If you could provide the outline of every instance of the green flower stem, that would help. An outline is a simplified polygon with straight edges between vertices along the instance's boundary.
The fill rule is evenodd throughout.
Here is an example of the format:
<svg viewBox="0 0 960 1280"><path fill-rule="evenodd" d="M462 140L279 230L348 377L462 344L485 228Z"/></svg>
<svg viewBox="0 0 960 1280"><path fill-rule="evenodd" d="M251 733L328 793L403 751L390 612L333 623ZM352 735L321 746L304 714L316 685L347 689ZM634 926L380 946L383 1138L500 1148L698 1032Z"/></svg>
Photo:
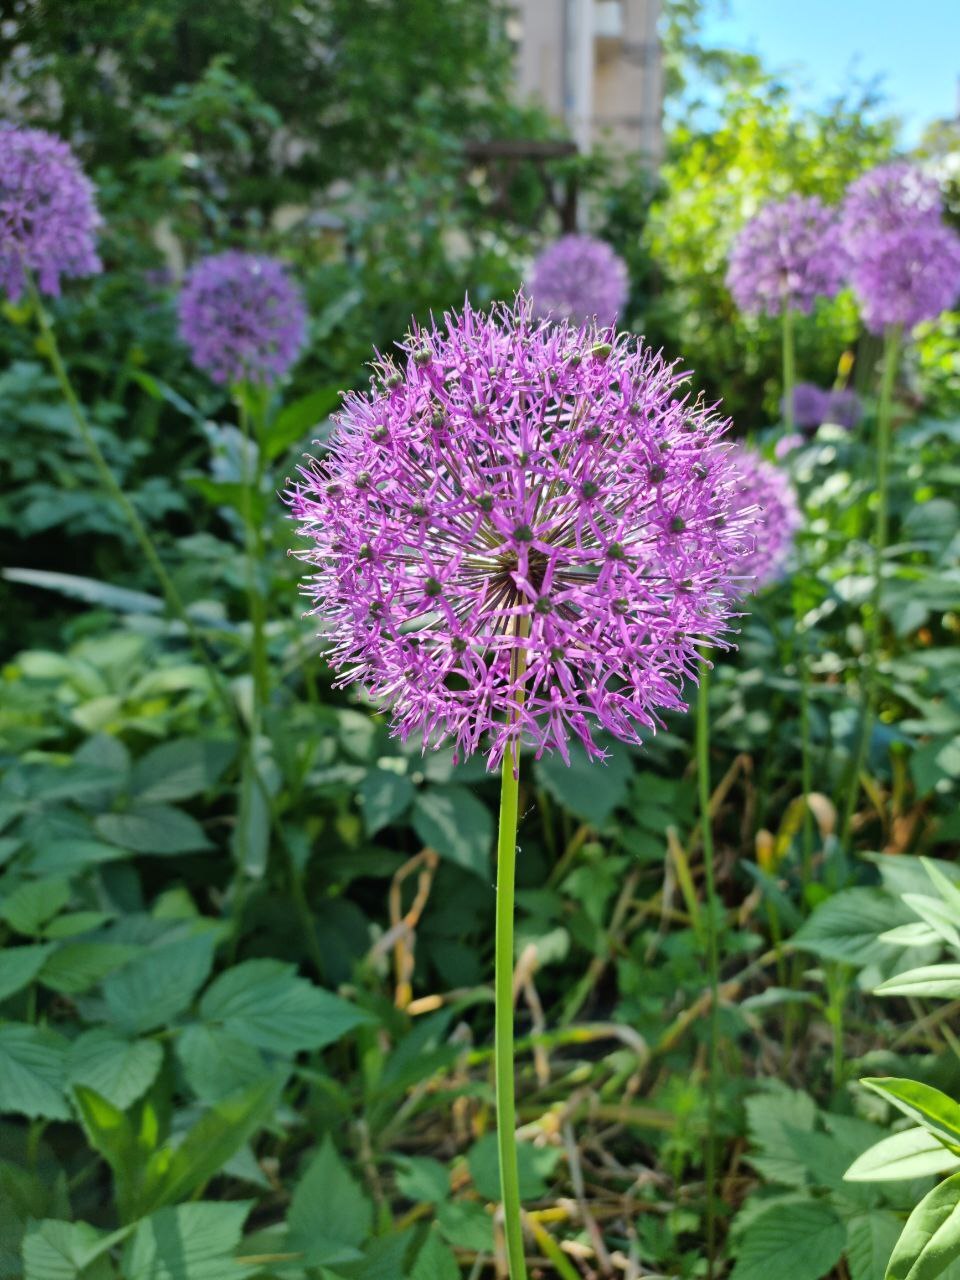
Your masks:
<svg viewBox="0 0 960 1280"><path fill-rule="evenodd" d="M708 1073L707 1078L708 1132L705 1163L707 1202L707 1280L713 1280L715 1272L717 1212L716 1192L717 1176L717 1146L716 1135L719 1028L719 983L718 910L714 872L714 850L710 800L711 796L709 694L711 665L703 656L700 663L696 716L696 749L698 790L706 897L706 927L704 937L711 999L708 1026Z"/></svg>
<svg viewBox="0 0 960 1280"><path fill-rule="evenodd" d="M786 306L782 313L782 354L784 409L784 423L787 433L793 432L795 428L795 408L794 404L795 368L794 315L792 308Z"/></svg>
<svg viewBox="0 0 960 1280"><path fill-rule="evenodd" d="M518 816L519 770L519 742L513 742L504 753L501 772L501 797L498 832L495 949L495 1079L498 1149L502 1201L510 1280L526 1280L516 1140L516 1114L514 1068L514 1003L513 999L515 870ZM517 683L522 679L525 663L525 651L519 647L514 650L513 674ZM518 705L522 704L523 692L520 686L517 695Z"/></svg>
<svg viewBox="0 0 960 1280"><path fill-rule="evenodd" d="M261 574L265 551L262 527L254 512L254 501L261 492L263 477L263 400L254 387L240 387L236 396L240 424L243 435L242 481L242 512L245 530L248 606L252 631L251 654L251 670L254 692L255 732L259 732L263 708L269 696L269 667L266 643L266 617L265 602L261 585ZM251 468L251 455L254 460Z"/></svg>
<svg viewBox="0 0 960 1280"><path fill-rule="evenodd" d="M890 326L885 333L877 427L876 453L877 461L876 485L877 491L877 507L872 559L873 581L869 607L864 611L863 624L866 639L865 666L863 677L863 694L857 745L851 769L840 831L841 844L847 841L860 790L860 776L867 761L869 742L877 710L879 690L878 665L882 618L883 583L882 579L883 561L888 539L889 513L889 470L893 393L900 356L902 330L900 326Z"/></svg>

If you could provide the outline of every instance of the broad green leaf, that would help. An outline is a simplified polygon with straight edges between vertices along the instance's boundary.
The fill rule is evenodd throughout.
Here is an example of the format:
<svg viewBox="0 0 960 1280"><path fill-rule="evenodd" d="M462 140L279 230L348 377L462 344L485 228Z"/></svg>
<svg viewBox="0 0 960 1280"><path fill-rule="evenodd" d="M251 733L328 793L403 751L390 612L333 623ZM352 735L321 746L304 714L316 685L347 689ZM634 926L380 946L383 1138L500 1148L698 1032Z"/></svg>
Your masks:
<svg viewBox="0 0 960 1280"><path fill-rule="evenodd" d="M303 1174L295 1190L288 1215L288 1249L295 1251L301 1250L312 1265L346 1263L357 1257L357 1248L366 1241L372 1229L373 1217L372 1207L357 1182L347 1170L328 1135Z"/></svg>
<svg viewBox="0 0 960 1280"><path fill-rule="evenodd" d="M76 1085L73 1089L73 1096L79 1118L88 1142L109 1164L114 1174L117 1204L122 1221L128 1221L137 1216L137 1200L144 1162L153 1143L141 1138L134 1130L132 1122L127 1114L86 1086Z"/></svg>
<svg viewBox="0 0 960 1280"><path fill-rule="evenodd" d="M118 943L78 942L63 944L47 959L39 975L39 980L44 986L68 996L83 994L114 971L126 964L141 952L141 948Z"/></svg>
<svg viewBox="0 0 960 1280"><path fill-rule="evenodd" d="M193 1024L186 1027L177 1039L176 1052L187 1082L200 1101L213 1103L262 1079L267 1069L261 1051L253 1046L230 1036L217 1027L200 1024Z"/></svg>
<svg viewBox="0 0 960 1280"><path fill-rule="evenodd" d="M2 576L10 581L56 592L88 604L99 605L117 612L142 614L161 613L164 608L163 600L159 597L119 587L87 577L36 569L8 568L2 571Z"/></svg>
<svg viewBox="0 0 960 1280"><path fill-rule="evenodd" d="M960 1173L953 1175L930 1192L911 1213L889 1261L885 1280L934 1280L955 1260L960 1257Z"/></svg>
<svg viewBox="0 0 960 1280"><path fill-rule="evenodd" d="M206 791L216 783L235 754L235 746L232 742L201 738L184 738L166 741L154 748L136 762L132 775L130 789L139 805L148 805L189 799Z"/></svg>
<svg viewBox="0 0 960 1280"><path fill-rule="evenodd" d="M71 1113L63 1092L66 1040L48 1029L13 1022L0 1025L0 1113L15 1113L34 1118L70 1120Z"/></svg>
<svg viewBox="0 0 960 1280"><path fill-rule="evenodd" d="M250 1202L224 1202L212 1203L199 1202L161 1209L139 1222L125 1249L122 1262L122 1280L244 1280L262 1271L257 1265L239 1265L234 1259L241 1237L243 1225L250 1209Z"/></svg>
<svg viewBox="0 0 960 1280"><path fill-rule="evenodd" d="M336 408L340 398L340 391L331 385L319 389L287 405L267 427L264 442L264 452L268 460L272 461L289 448L300 441Z"/></svg>
<svg viewBox="0 0 960 1280"><path fill-rule="evenodd" d="M960 965L953 962L919 967L899 974L885 981L874 989L876 995L900 995L916 997L953 998L960 996Z"/></svg>
<svg viewBox="0 0 960 1280"><path fill-rule="evenodd" d="M813 1131L817 1113L815 1104L808 1095L777 1083L749 1098L746 1103L749 1136L754 1149L749 1156L750 1163L770 1181L801 1188L808 1185L806 1162L799 1158L788 1140L790 1132Z"/></svg>
<svg viewBox="0 0 960 1280"><path fill-rule="evenodd" d="M172 855L205 849L211 846L201 827L194 818L180 810L163 804L137 806L121 813L102 814L95 821L95 828L105 840L134 852L158 855Z"/></svg>
<svg viewBox="0 0 960 1280"><path fill-rule="evenodd" d="M906 921L905 908L881 890L866 888L854 888L838 892L818 906L792 939L793 945L820 957L860 967L882 960L889 955L888 946L880 940L878 935Z"/></svg>
<svg viewBox="0 0 960 1280"><path fill-rule="evenodd" d="M935 861L921 856L920 861L934 886L938 891L955 924L960 925L960 889L955 880L944 873Z"/></svg>
<svg viewBox="0 0 960 1280"><path fill-rule="evenodd" d="M907 893L903 895L903 902L945 941L955 950L960 951L960 934L957 930L951 910L940 900L924 894Z"/></svg>
<svg viewBox="0 0 960 1280"><path fill-rule="evenodd" d="M81 1035L71 1045L67 1059L68 1083L85 1085L121 1110L125 1110L148 1090L158 1074L163 1058L163 1049L157 1041L149 1040L128 1041L107 1028L96 1028Z"/></svg>
<svg viewBox="0 0 960 1280"><path fill-rule="evenodd" d="M10 946L0 952L0 1003L28 985L34 980L53 949L51 944Z"/></svg>
<svg viewBox="0 0 960 1280"><path fill-rule="evenodd" d="M30 865L32 870L46 874L57 875L73 873L91 867L129 857L129 851L101 841L77 838L65 838L57 840L49 840L35 845Z"/></svg>
<svg viewBox="0 0 960 1280"><path fill-rule="evenodd" d="M842 1255L846 1242L846 1233L843 1224L829 1205L820 1200L775 1206L760 1214L744 1232L731 1280L769 1280L773 1277L783 1276L793 1280L819 1280L829 1272Z"/></svg>
<svg viewBox="0 0 960 1280"><path fill-rule="evenodd" d="M455 1256L440 1236L437 1228L433 1227L429 1231L423 1245L418 1253L413 1267L409 1274L409 1280L461 1280L461 1270L457 1263Z"/></svg>
<svg viewBox="0 0 960 1280"><path fill-rule="evenodd" d="M29 1224L23 1242L24 1280L107 1280L115 1274L106 1257L96 1258L106 1241L110 1239L85 1222L72 1223L54 1219L46 1219Z"/></svg>
<svg viewBox="0 0 960 1280"><path fill-rule="evenodd" d="M163 1147L151 1156L144 1173L142 1191L138 1199L139 1212L143 1214L173 1203L190 1198L203 1190L209 1182L250 1138L273 1117L283 1083L277 1076L270 1075L249 1088L222 1100L206 1112L175 1148Z"/></svg>
<svg viewBox="0 0 960 1280"><path fill-rule="evenodd" d="M0 900L0 916L18 933L29 936L36 936L40 934L44 925L62 909L70 899L70 885L67 879L59 877L49 877L37 880L24 882Z"/></svg>
<svg viewBox="0 0 960 1280"><path fill-rule="evenodd" d="M498 1203L501 1197L497 1142L496 1134L490 1133L479 1139L467 1154L467 1162L474 1185L481 1196L488 1201ZM541 1158L545 1153L551 1165L555 1160L555 1153L549 1147L539 1151L528 1143L517 1144L517 1158L521 1200L541 1199L547 1192L547 1185L542 1175L544 1166Z"/></svg>
<svg viewBox="0 0 960 1280"><path fill-rule="evenodd" d="M415 1202L441 1203L449 1199L451 1194L450 1173L446 1165L431 1157L421 1156L395 1157L397 1188L403 1196Z"/></svg>
<svg viewBox="0 0 960 1280"><path fill-rule="evenodd" d="M59 940L68 939L98 929L113 918L113 914L105 911L74 911L61 914L49 923L43 930L43 935L46 940Z"/></svg>
<svg viewBox="0 0 960 1280"><path fill-rule="evenodd" d="M846 1258L851 1280L883 1280L887 1264L901 1230L901 1221L890 1211L874 1209L854 1216L847 1221Z"/></svg>
<svg viewBox="0 0 960 1280"><path fill-rule="evenodd" d="M555 753L544 757L534 765L536 780L562 807L596 828L602 828L615 811L627 798L634 768L629 752L619 744L614 745L606 762L591 761L580 744L571 744L569 766Z"/></svg>
<svg viewBox="0 0 960 1280"><path fill-rule="evenodd" d="M238 785L238 817L231 842L233 859L243 876L258 879L265 874L269 852L271 820L268 798L264 793L265 788L263 764L257 762L252 746L244 755L240 781Z"/></svg>
<svg viewBox="0 0 960 1280"><path fill-rule="evenodd" d="M951 1145L960 1145L960 1105L936 1088L917 1081L892 1077L888 1078L863 1078L860 1083L884 1097L910 1119L923 1125Z"/></svg>
<svg viewBox="0 0 960 1280"><path fill-rule="evenodd" d="M846 1180L866 1182L906 1180L950 1172L960 1168L960 1158L950 1153L927 1128L919 1127L893 1134L879 1141L856 1159L844 1175Z"/></svg>
<svg viewBox="0 0 960 1280"><path fill-rule="evenodd" d="M349 1031L372 1019L365 1011L297 976L294 967L275 960L263 959L244 962L219 976L204 995L200 1005L200 1015L204 1021L222 1027L226 1034L248 1044L281 1055L292 1055L302 1050L321 1048L336 1041Z"/></svg>
<svg viewBox="0 0 960 1280"><path fill-rule="evenodd" d="M167 1026L174 1017L188 1007L207 978L212 966L215 942L211 933L203 933L145 950L121 969L110 974L103 982L103 995L112 1021L124 1030L136 1034Z"/></svg>
<svg viewBox="0 0 960 1280"><path fill-rule="evenodd" d="M494 1248L493 1237L493 1218L483 1206L475 1202L457 1200L441 1204L437 1210L437 1222L440 1232L451 1245L472 1250L476 1252L492 1253Z"/></svg>
<svg viewBox="0 0 960 1280"><path fill-rule="evenodd" d="M466 787L454 785L447 787L431 787L417 794L413 807L413 827L423 844L432 848L440 855L490 882L494 834L493 822L489 810Z"/></svg>
<svg viewBox="0 0 960 1280"><path fill-rule="evenodd" d="M408 807L414 797L415 791L412 781L407 777L385 769L377 768L368 773L358 787L358 798L367 834L372 836L400 816Z"/></svg>

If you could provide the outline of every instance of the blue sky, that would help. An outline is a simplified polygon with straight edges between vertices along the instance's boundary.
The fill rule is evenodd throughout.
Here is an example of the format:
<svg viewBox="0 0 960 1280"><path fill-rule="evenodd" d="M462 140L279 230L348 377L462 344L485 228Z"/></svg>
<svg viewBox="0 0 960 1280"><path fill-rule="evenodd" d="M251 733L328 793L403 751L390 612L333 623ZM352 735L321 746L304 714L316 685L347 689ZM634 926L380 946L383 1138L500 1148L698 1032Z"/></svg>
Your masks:
<svg viewBox="0 0 960 1280"><path fill-rule="evenodd" d="M854 76L863 82L879 77L891 111L903 120L905 142L914 143L929 120L957 115L960 68L960 0L710 0L704 34L707 43L735 47L759 54L770 69L788 73L789 82L797 87L803 100L818 104L833 95Z"/></svg>

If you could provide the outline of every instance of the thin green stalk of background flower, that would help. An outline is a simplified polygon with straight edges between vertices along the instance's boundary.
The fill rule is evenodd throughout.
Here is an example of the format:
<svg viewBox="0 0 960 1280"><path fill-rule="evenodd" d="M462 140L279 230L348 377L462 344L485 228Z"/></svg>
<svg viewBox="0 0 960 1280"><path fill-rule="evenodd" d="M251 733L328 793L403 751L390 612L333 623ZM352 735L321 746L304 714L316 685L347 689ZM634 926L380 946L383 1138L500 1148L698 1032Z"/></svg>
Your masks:
<svg viewBox="0 0 960 1280"><path fill-rule="evenodd" d="M714 1280L716 1258L717 1212L717 1101L719 1042L719 937L720 905L716 895L712 819L710 804L711 793L709 696L711 665L707 658L702 657L699 669L699 686L696 709L696 752L698 793L706 902L704 941L710 997L708 1025L707 1101L708 1126L705 1166L707 1206L707 1280Z"/></svg>

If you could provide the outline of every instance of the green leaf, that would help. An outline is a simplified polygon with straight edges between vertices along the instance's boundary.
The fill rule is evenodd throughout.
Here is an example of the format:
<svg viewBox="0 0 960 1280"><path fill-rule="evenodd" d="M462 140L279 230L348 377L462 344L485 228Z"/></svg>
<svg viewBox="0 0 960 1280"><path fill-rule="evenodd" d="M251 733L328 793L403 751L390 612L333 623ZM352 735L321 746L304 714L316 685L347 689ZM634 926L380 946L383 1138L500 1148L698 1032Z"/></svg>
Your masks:
<svg viewBox="0 0 960 1280"><path fill-rule="evenodd" d="M73 1089L73 1096L79 1118L88 1142L109 1164L114 1174L118 1208L122 1219L127 1220L137 1216L136 1203L144 1160L152 1143L141 1142L127 1114L84 1085L75 1085Z"/></svg>
<svg viewBox="0 0 960 1280"><path fill-rule="evenodd" d="M33 1118L37 1117L59 1120L70 1120L71 1114L63 1093L64 1067L66 1040L48 1029L13 1022L0 1025L0 1113L17 1113Z"/></svg>
<svg viewBox="0 0 960 1280"><path fill-rule="evenodd" d="M862 1182L908 1180L950 1172L960 1168L960 1158L951 1154L929 1130L922 1126L893 1134L879 1141L856 1159L844 1175L847 1181Z"/></svg>
<svg viewBox="0 0 960 1280"><path fill-rule="evenodd" d="M164 606L163 600L159 597L127 589L86 577L37 569L8 568L1 571L6 580L56 592L88 604L98 605L117 612L147 614L162 613Z"/></svg>
<svg viewBox="0 0 960 1280"><path fill-rule="evenodd" d="M0 952L0 1002L29 985L36 977L53 949L51 944L31 945L8 947Z"/></svg>
<svg viewBox="0 0 960 1280"><path fill-rule="evenodd" d="M351 1261L358 1257L358 1247L366 1241L372 1229L373 1217L372 1207L342 1162L328 1134L317 1154L310 1163L296 1187L289 1212L287 1248L293 1251L303 1251L309 1264L317 1265Z"/></svg>
<svg viewBox="0 0 960 1280"><path fill-rule="evenodd" d="M331 385L319 389L293 402L284 408L268 426L265 434L264 451L266 458L271 461L300 441L336 408L340 398L340 391Z"/></svg>
<svg viewBox="0 0 960 1280"><path fill-rule="evenodd" d="M888 1078L863 1078L860 1083L885 1098L912 1120L921 1124L951 1145L960 1145L960 1105L936 1088L917 1081L892 1077Z"/></svg>
<svg viewBox="0 0 960 1280"><path fill-rule="evenodd" d="M906 893L903 897L903 902L924 921L950 946L955 950L960 950L960 934L957 930L952 911L940 900L924 894Z"/></svg>
<svg viewBox="0 0 960 1280"><path fill-rule="evenodd" d="M283 1080L272 1074L243 1091L222 1100L206 1112L175 1148L165 1147L152 1154L144 1172L142 1192L138 1198L138 1207L141 1214L190 1197L202 1191L210 1181L249 1139L273 1117L280 1095Z"/></svg>
<svg viewBox="0 0 960 1280"><path fill-rule="evenodd" d="M357 792L367 834L372 836L400 816L408 807L414 797L415 789L411 780L404 775L378 768L366 774L359 786Z"/></svg>
<svg viewBox="0 0 960 1280"><path fill-rule="evenodd" d="M960 1173L953 1175L930 1192L911 1213L889 1261L885 1280L935 1280L960 1254Z"/></svg>
<svg viewBox="0 0 960 1280"><path fill-rule="evenodd" d="M439 1206L437 1212L437 1224L445 1239L452 1245L477 1252L492 1253L494 1248L493 1237L493 1221L491 1216L481 1204L465 1201L450 1201Z"/></svg>
<svg viewBox="0 0 960 1280"><path fill-rule="evenodd" d="M36 845L30 864L32 870L52 875L72 873L102 864L123 859L129 856L128 851L100 841L84 839L65 838L67 839L45 841Z"/></svg>
<svg viewBox="0 0 960 1280"><path fill-rule="evenodd" d="M140 805L148 805L188 799L207 791L217 782L235 754L235 746L231 742L200 738L182 738L165 742L154 748L136 762L133 771L130 790Z"/></svg>
<svg viewBox="0 0 960 1280"><path fill-rule="evenodd" d="M61 945L47 960L39 975L39 980L43 985L68 996L75 996L87 991L111 973L120 968L140 953L141 948L117 943L78 942Z"/></svg>
<svg viewBox="0 0 960 1280"><path fill-rule="evenodd" d="M200 1005L202 1020L222 1027L225 1033L244 1043L281 1055L292 1055L302 1050L322 1048L334 1042L354 1028L371 1020L371 1014L297 976L294 966L270 959L246 961L219 976L204 995Z"/></svg>
<svg viewBox="0 0 960 1280"><path fill-rule="evenodd" d="M875 994L886 995L900 995L916 997L952 998L960 996L960 964L951 964L946 963L919 967L899 974L885 981L874 989Z"/></svg>
<svg viewBox="0 0 960 1280"><path fill-rule="evenodd" d="M806 1187L808 1182L806 1164L795 1152L789 1140L792 1132L813 1132L817 1113L815 1104L808 1095L777 1083L748 1099L746 1103L749 1136L756 1151L749 1156L750 1163L770 1181L800 1188Z"/></svg>
<svg viewBox="0 0 960 1280"><path fill-rule="evenodd" d="M455 1256L440 1236L437 1228L433 1227L428 1232L425 1242L418 1253L413 1267L409 1274L409 1280L461 1280L461 1270L457 1263Z"/></svg>
<svg viewBox="0 0 960 1280"><path fill-rule="evenodd" d="M109 975L103 983L103 994L112 1021L126 1031L136 1034L167 1026L174 1017L188 1007L207 978L212 966L215 943L212 933L206 932L145 950L121 969Z"/></svg>
<svg viewBox="0 0 960 1280"><path fill-rule="evenodd" d="M168 805L157 804L138 806L122 813L103 814L96 819L94 825L105 840L134 852L159 855L172 855L210 848L210 843L194 817Z"/></svg>
<svg viewBox="0 0 960 1280"><path fill-rule="evenodd" d="M43 926L67 904L71 893L69 881L61 877L50 877L23 883L0 900L0 916L18 933L29 936L35 936L41 933Z"/></svg>
<svg viewBox="0 0 960 1280"><path fill-rule="evenodd" d="M878 935L906 921L904 908L881 890L866 888L853 888L836 893L817 908L792 938L793 945L823 958L846 963L859 967L882 960L889 955L889 949Z"/></svg>
<svg viewBox="0 0 960 1280"><path fill-rule="evenodd" d="M200 1101L213 1103L263 1078L266 1069L261 1050L228 1035L218 1028L195 1023L185 1028L178 1038L176 1049L187 1082Z"/></svg>
<svg viewBox="0 0 960 1280"><path fill-rule="evenodd" d="M417 795L413 809L413 827L423 844L432 848L441 856L474 873L489 883L494 835L493 823L489 810L466 787L454 785L426 789Z"/></svg>
<svg viewBox="0 0 960 1280"><path fill-rule="evenodd" d="M627 798L634 768L630 755L622 746L614 745L606 762L590 761L582 745L571 743L569 767L558 754L546 755L534 765L537 782L565 809L597 829L601 829L615 811Z"/></svg>
<svg viewBox="0 0 960 1280"><path fill-rule="evenodd" d="M446 1165L430 1157L421 1156L395 1157L397 1188L403 1196L415 1202L442 1203L450 1198L451 1191L449 1170Z"/></svg>
<svg viewBox="0 0 960 1280"><path fill-rule="evenodd" d="M261 1267L237 1264L233 1256L240 1242L244 1222L250 1210L249 1202L198 1202L159 1210L139 1223L124 1252L122 1264L123 1280L243 1280L261 1272Z"/></svg>
<svg viewBox="0 0 960 1280"><path fill-rule="evenodd" d="M23 1242L24 1280L102 1280L113 1276L114 1272L106 1257L98 1256L114 1237L106 1237L89 1224L82 1222L73 1223L54 1219L46 1219L29 1224Z"/></svg>
<svg viewBox="0 0 960 1280"><path fill-rule="evenodd" d="M163 1050L158 1042L150 1040L129 1041L104 1028L97 1028L84 1033L71 1044L67 1059L68 1084L87 1086L121 1110L125 1110L148 1090L158 1074L163 1058Z"/></svg>
<svg viewBox="0 0 960 1280"><path fill-rule="evenodd" d="M769 1280L773 1277L783 1276L793 1280L819 1280L829 1272L842 1255L847 1240L843 1224L829 1205L821 1201L802 1201L789 1204L779 1204L760 1214L744 1232L731 1280Z"/></svg>
<svg viewBox="0 0 960 1280"><path fill-rule="evenodd" d="M467 1154L467 1162L474 1185L481 1196L488 1201L498 1203L501 1197L497 1141L496 1134L492 1133L484 1136L475 1143ZM539 1159L542 1153L528 1143L521 1142L516 1145L521 1200L536 1200L546 1195L548 1188L541 1174L541 1163ZM551 1158L555 1154L548 1149L544 1149Z"/></svg>
<svg viewBox="0 0 960 1280"><path fill-rule="evenodd" d="M887 1264L900 1233L901 1221L892 1213L881 1209L852 1216L847 1223L847 1236L846 1257L851 1280L883 1280Z"/></svg>

